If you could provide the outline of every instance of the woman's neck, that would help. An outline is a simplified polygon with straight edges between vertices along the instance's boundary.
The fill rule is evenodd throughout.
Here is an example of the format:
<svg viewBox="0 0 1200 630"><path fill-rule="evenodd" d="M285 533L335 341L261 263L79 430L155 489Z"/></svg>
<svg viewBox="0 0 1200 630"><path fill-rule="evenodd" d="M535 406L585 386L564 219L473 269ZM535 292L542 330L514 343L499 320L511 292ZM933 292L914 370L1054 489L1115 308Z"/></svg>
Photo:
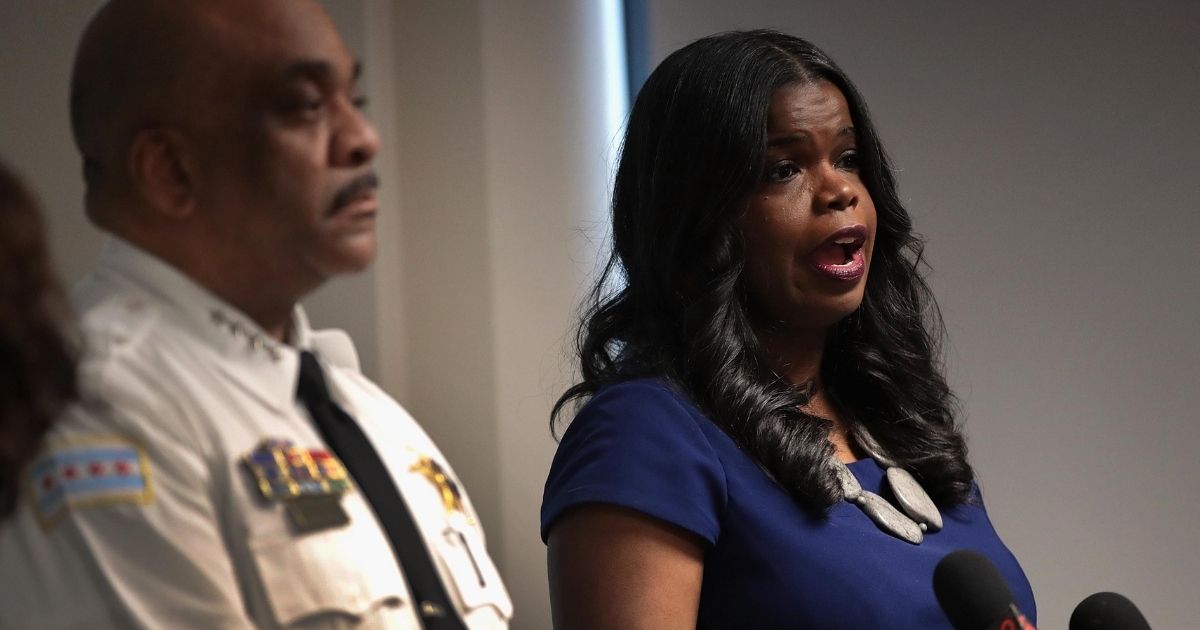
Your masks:
<svg viewBox="0 0 1200 630"><path fill-rule="evenodd" d="M848 425L833 399L829 395L822 381L821 368L828 331L786 331L762 330L757 333L764 357L773 371L782 378L796 386L807 386L811 397L803 407L804 412L828 420L831 424L829 439L835 450L835 456L844 463L855 462L863 455L850 437Z"/></svg>
<svg viewBox="0 0 1200 630"><path fill-rule="evenodd" d="M772 370L786 381L798 386L811 382L819 392L821 386L821 376L820 371L826 339L826 332L822 330L812 331L803 331L763 329L756 332L765 359Z"/></svg>

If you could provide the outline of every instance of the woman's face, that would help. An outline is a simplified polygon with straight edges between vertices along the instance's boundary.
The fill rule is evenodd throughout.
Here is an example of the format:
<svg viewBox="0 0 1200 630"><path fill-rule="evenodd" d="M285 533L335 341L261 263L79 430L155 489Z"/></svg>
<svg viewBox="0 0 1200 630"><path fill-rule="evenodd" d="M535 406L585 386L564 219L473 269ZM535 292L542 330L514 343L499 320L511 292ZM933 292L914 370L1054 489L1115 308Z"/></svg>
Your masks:
<svg viewBox="0 0 1200 630"><path fill-rule="evenodd" d="M783 331L822 332L860 307L866 283L876 230L876 211L859 173L855 131L846 100L839 89L826 81L780 87L774 94L769 107L764 175L749 200L743 215L738 218L746 249L743 278L757 326Z"/></svg>

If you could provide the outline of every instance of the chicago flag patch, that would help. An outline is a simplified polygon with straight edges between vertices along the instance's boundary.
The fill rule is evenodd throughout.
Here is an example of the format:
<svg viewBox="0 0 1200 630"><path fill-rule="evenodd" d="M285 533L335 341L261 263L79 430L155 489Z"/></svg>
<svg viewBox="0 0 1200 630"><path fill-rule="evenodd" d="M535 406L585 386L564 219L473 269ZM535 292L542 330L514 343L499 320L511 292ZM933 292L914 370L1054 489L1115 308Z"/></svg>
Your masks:
<svg viewBox="0 0 1200 630"><path fill-rule="evenodd" d="M153 499L150 470L143 448L130 440L118 437L108 437L84 441L52 444L28 469L28 482L35 513L43 529L52 528L71 508L123 504L149 504Z"/></svg>

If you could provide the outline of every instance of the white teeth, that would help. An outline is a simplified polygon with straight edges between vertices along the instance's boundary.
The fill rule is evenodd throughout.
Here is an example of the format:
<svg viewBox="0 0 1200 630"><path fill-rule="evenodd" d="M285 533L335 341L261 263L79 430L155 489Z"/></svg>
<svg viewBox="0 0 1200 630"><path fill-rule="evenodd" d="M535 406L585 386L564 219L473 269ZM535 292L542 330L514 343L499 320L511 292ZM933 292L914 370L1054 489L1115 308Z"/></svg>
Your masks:
<svg viewBox="0 0 1200 630"><path fill-rule="evenodd" d="M841 245L851 245L856 243L857 239L853 237L845 237L843 238L835 239L834 243Z"/></svg>

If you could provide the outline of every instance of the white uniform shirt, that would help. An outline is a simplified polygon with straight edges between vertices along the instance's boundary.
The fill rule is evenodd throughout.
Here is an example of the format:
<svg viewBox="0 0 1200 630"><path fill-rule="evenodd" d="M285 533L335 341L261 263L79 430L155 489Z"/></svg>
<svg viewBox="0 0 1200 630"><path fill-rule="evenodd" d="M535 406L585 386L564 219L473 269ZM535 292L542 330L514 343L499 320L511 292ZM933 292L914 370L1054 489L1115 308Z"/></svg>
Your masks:
<svg viewBox="0 0 1200 630"><path fill-rule="evenodd" d="M356 488L340 497L349 523L301 533L291 522L282 501L264 499L243 459L266 439L288 440L300 449L328 450L305 408L295 400L300 349L311 349L320 358L333 398L356 420L373 443L409 507L453 604L471 629L506 628L512 604L485 548L483 534L468 498L461 494L461 508L449 509L440 488L417 464L433 462L456 484L453 472L429 437L397 403L358 372L354 347L343 331L311 331L301 309L295 310L291 346L272 341L256 324L161 261L115 239L103 251L98 268L74 292L89 350L80 368L83 397L55 426L27 475L18 512L0 528L0 628L137 627L170 628L318 627L419 628L411 595L384 532L362 494Z"/></svg>

